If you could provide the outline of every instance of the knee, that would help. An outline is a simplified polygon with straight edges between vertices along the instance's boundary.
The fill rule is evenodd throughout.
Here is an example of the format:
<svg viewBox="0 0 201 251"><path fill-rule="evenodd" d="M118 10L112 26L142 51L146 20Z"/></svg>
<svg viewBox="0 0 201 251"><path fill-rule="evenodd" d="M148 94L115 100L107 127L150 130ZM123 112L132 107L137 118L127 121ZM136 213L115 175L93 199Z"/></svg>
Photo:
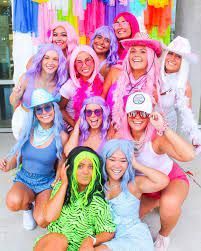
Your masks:
<svg viewBox="0 0 201 251"><path fill-rule="evenodd" d="M22 201L23 201L21 197L20 199L20 197L13 194L11 194L9 193L6 198L6 204L8 209L12 211L18 211L22 209Z"/></svg>
<svg viewBox="0 0 201 251"><path fill-rule="evenodd" d="M160 202L160 211L161 213L166 215L167 216L171 216L176 214L180 214L181 210L182 203L178 199L178 198L173 195L171 195L167 196L161 197Z"/></svg>
<svg viewBox="0 0 201 251"><path fill-rule="evenodd" d="M34 251L44 251L42 250L50 251L54 251L56 246L58 251L66 251L68 247L68 242L66 238L63 234L53 233L49 233L39 240L35 247L34 246Z"/></svg>
<svg viewBox="0 0 201 251"><path fill-rule="evenodd" d="M46 228L47 227L49 223L47 222L42 214L38 214L34 212L33 215L34 218L38 226L40 226L42 228Z"/></svg>

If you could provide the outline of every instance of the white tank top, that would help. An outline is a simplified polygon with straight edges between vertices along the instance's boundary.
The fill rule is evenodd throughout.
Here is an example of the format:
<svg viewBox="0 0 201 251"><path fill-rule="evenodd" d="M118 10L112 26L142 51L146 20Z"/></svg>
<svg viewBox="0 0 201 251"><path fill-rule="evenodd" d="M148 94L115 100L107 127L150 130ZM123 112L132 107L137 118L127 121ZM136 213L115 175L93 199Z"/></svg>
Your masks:
<svg viewBox="0 0 201 251"><path fill-rule="evenodd" d="M173 164L173 160L166 154L158 154L154 152L151 141L147 142L146 142L142 150L136 158L137 161L142 164L148 167L155 169L164 173L167 175L171 172ZM138 171L137 174L139 175Z"/></svg>

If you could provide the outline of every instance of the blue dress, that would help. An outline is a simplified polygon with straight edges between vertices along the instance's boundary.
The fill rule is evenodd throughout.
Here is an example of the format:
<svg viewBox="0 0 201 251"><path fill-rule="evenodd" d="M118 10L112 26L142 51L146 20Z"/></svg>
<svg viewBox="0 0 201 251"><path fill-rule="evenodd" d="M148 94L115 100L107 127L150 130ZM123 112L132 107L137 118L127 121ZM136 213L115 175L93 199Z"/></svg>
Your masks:
<svg viewBox="0 0 201 251"><path fill-rule="evenodd" d="M108 201L110 205L112 212L114 222L118 225L115 233L115 237L110 241L103 243L113 251L154 251L153 241L149 230L146 224L142 223L139 217L140 200L138 199L127 190L126 192L122 192L116 197Z"/></svg>

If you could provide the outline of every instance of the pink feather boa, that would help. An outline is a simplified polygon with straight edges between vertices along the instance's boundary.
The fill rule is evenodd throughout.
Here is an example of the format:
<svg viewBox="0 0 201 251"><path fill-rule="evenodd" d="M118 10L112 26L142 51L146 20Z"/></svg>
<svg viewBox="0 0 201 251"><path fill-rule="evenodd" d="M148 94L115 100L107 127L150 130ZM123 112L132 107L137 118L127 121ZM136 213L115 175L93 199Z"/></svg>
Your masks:
<svg viewBox="0 0 201 251"><path fill-rule="evenodd" d="M80 84L80 88L77 89L75 94L73 98L73 105L75 113L75 121L77 121L79 117L80 111L82 107L83 102L87 97L94 96L99 96L102 94L103 88L103 83L98 74L96 76L93 82L91 83L88 82L83 80L81 77L79 80ZM89 88L91 87L91 89L89 92Z"/></svg>

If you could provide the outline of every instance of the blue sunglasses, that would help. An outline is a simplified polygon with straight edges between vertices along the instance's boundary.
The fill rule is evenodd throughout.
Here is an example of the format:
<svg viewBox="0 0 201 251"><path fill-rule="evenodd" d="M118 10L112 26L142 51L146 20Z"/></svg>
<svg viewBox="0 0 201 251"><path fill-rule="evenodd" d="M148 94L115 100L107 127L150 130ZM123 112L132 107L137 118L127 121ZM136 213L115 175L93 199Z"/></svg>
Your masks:
<svg viewBox="0 0 201 251"><path fill-rule="evenodd" d="M53 104L46 104L42 106L37 106L34 110L34 111L36 115L40 115L43 114L44 111L47 113L51 112L53 108Z"/></svg>

